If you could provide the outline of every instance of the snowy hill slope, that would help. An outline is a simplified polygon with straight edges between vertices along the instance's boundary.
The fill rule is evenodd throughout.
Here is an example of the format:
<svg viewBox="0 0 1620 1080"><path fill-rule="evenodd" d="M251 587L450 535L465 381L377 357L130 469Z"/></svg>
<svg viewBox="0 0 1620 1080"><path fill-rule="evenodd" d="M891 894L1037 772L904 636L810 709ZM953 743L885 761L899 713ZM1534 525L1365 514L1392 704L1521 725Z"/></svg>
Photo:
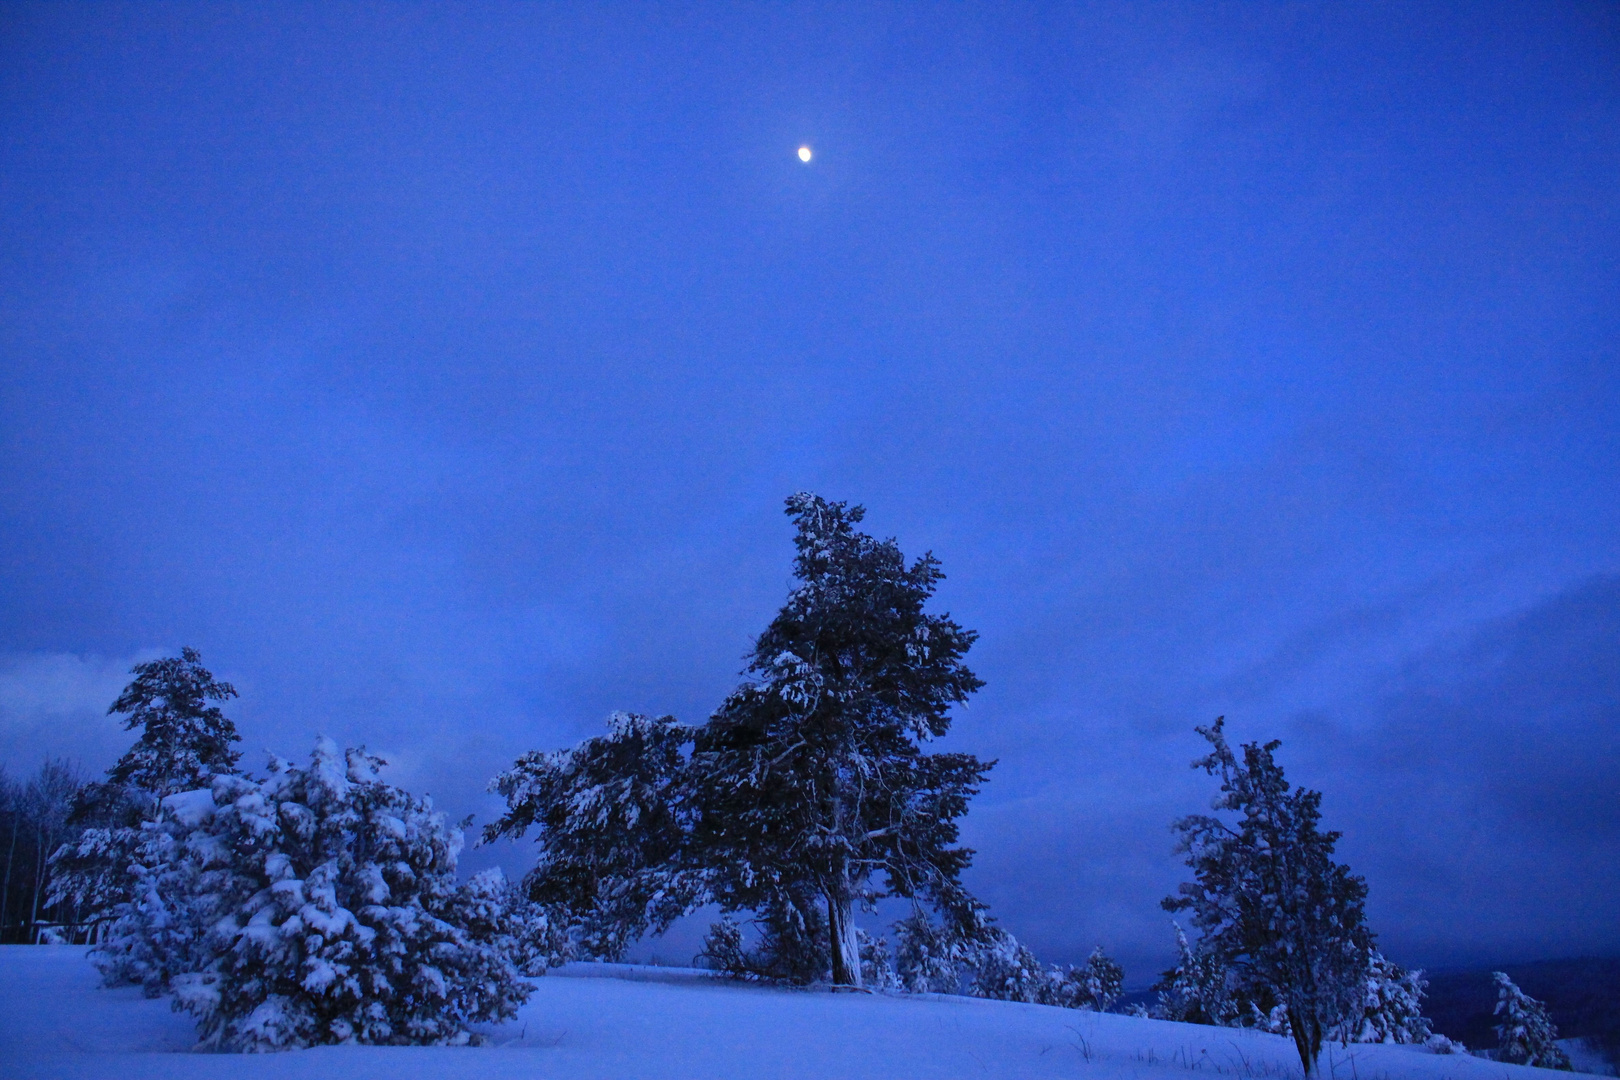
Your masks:
<svg viewBox="0 0 1620 1080"><path fill-rule="evenodd" d="M325 1048L259 1056L187 1053L193 1038L189 1019L131 989L102 990L80 947L0 946L0 1075L9 1080L40 1078L276 1078L280 1080L443 1080L739 1078L848 1078L950 1080L957 1078L1074 1078L1078 1080L1296 1080L1301 1075L1291 1044L1278 1036L1028 1005L941 997L892 997L750 987L658 969L579 964L539 981L536 992L515 1022L490 1030L493 1048ZM1566 1075L1395 1046L1332 1047L1323 1057L1324 1080L1515 1080Z"/></svg>

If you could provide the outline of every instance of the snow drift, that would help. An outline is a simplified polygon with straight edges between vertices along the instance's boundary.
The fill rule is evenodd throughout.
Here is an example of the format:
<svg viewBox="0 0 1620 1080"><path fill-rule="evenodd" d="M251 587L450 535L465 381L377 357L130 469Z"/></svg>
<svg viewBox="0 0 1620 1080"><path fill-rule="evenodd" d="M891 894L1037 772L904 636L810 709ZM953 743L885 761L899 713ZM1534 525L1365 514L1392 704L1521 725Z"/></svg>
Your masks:
<svg viewBox="0 0 1620 1080"><path fill-rule="evenodd" d="M736 1078L923 1080L978 1078L1100 1080L1299 1080L1299 1061L1290 1040L1249 1030L1192 1025L1034 1005L930 995L905 996L776 989L736 984L695 972L605 964L573 964L537 981L535 991L513 1021L486 1029L491 1047L327 1047L265 1055L197 1053L192 1020L133 988L101 989L82 948L65 946L0 946L0 1075L10 1080L93 1078L188 1080L193 1077L368 1080L465 1080ZM1331 1044L1323 1051L1322 1074L1332 1080L1513 1080L1570 1075L1404 1046Z"/></svg>

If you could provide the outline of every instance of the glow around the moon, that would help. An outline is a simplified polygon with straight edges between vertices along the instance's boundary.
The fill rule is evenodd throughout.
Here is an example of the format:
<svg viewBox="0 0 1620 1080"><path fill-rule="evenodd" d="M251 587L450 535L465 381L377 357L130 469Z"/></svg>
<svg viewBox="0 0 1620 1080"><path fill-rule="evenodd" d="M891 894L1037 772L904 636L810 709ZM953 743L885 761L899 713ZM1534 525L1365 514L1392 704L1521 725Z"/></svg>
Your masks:
<svg viewBox="0 0 1620 1080"><path fill-rule="evenodd" d="M802 146L797 150L798 157L801 162L807 163L811 161L812 157L812 150L807 146Z"/></svg>

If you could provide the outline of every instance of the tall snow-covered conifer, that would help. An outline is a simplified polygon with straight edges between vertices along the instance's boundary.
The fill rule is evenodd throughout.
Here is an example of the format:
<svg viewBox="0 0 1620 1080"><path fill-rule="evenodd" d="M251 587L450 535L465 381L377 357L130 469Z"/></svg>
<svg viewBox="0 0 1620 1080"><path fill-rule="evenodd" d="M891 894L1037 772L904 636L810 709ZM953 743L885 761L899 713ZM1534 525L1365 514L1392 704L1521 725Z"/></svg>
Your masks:
<svg viewBox="0 0 1620 1080"><path fill-rule="evenodd" d="M757 641L745 673L753 677L734 692L696 734L694 755L695 857L708 869L711 892L725 910L770 909L785 926L813 926L824 911L833 982L860 986L862 978L853 908L880 895L924 897L967 925L982 917L958 880L972 853L956 845L959 819L992 765L962 753L924 754L921 744L948 731L951 709L983 684L961 661L977 636L948 617L923 611L943 574L931 554L908 564L893 540L880 541L856 530L864 509L801 492L786 502L796 527L795 590Z"/></svg>
<svg viewBox="0 0 1620 1080"><path fill-rule="evenodd" d="M1241 762L1225 740L1222 717L1210 727L1197 729L1210 743L1213 751L1193 765L1221 778L1221 792L1214 808L1242 814L1235 826L1211 815L1190 815L1174 823L1196 881L1180 885L1179 896L1163 901L1168 910L1192 909L1192 921L1202 935L1195 949L1226 974L1235 996L1262 1014L1282 1005L1306 1075L1313 1075L1325 1035L1359 1016L1372 937L1364 922L1365 881L1331 858L1339 833L1319 831L1321 792L1291 787L1272 755L1279 742L1243 744Z"/></svg>
<svg viewBox="0 0 1620 1080"><path fill-rule="evenodd" d="M165 798L176 793L207 787L214 776L232 773L240 756L232 744L241 740L233 724L213 702L238 696L231 684L218 681L202 664L198 651L183 647L181 655L138 664L130 672L135 676L108 709L109 715L123 715L126 729L141 729L136 743L108 770L106 782L84 785L74 803L70 818L76 837L53 852L51 903L76 911L85 921L105 921L122 905L135 904L158 918L159 897L178 871L173 867L158 875L156 856L170 830L163 821ZM152 972L168 970L162 964L144 969L138 980L150 991L167 984L166 974L154 984ZM136 970L127 965L105 967L109 979L116 983Z"/></svg>
<svg viewBox="0 0 1620 1080"><path fill-rule="evenodd" d="M180 657L170 657L137 665L131 671L136 676L109 708L109 714L124 714L126 729L142 729L139 739L107 773L111 782L130 785L161 799L172 793L206 786L211 775L233 771L240 755L231 745L241 740L233 724L213 702L238 696L231 684L218 681L201 664L199 652L184 647Z"/></svg>

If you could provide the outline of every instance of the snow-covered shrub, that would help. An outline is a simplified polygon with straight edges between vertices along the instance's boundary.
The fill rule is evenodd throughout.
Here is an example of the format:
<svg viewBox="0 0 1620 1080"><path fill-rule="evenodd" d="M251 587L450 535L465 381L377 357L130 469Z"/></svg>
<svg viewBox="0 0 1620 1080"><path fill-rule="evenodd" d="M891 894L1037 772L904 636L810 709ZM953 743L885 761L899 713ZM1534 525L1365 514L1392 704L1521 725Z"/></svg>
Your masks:
<svg viewBox="0 0 1620 1080"><path fill-rule="evenodd" d="M710 967L734 978L805 985L829 977L827 920L813 906L783 901L770 904L751 922L759 934L753 949L745 947L741 925L728 913L710 927L700 958Z"/></svg>
<svg viewBox="0 0 1620 1080"><path fill-rule="evenodd" d="M565 920L526 897L521 889L508 880L499 866L475 874L461 889L455 906L458 914L456 921L465 928L475 941L490 945L508 957L522 975L537 976L574 958L574 947L564 926Z"/></svg>
<svg viewBox="0 0 1620 1080"><path fill-rule="evenodd" d="M1031 951L1010 934L1003 932L992 942L976 950L973 965L967 978L967 991L970 996L1028 1003L1054 1003L1054 975L1061 976L1044 968Z"/></svg>
<svg viewBox="0 0 1620 1080"><path fill-rule="evenodd" d="M1230 989L1225 966L1216 954L1193 950L1179 924L1173 922L1178 948L1177 966L1165 972L1154 988L1159 998L1153 1012L1159 1018L1183 1022L1214 1025L1231 1025L1241 1013Z"/></svg>
<svg viewBox="0 0 1620 1080"><path fill-rule="evenodd" d="M1425 1040L1424 1045L1434 1053L1438 1055L1449 1055L1453 1054L1464 1055L1469 1053L1465 1045L1442 1034L1434 1033Z"/></svg>
<svg viewBox="0 0 1620 1080"><path fill-rule="evenodd" d="M968 946L957 936L935 923L920 910L893 925L896 938L895 963L897 976L904 990L915 993L957 993L960 989L962 969L968 964Z"/></svg>
<svg viewBox="0 0 1620 1080"><path fill-rule="evenodd" d="M1369 951L1360 1016L1349 1017L1337 1036L1342 1042L1376 1043L1425 1044L1432 1036L1432 1024L1422 1015L1421 1004L1427 984L1419 970L1409 972L1383 957L1375 948Z"/></svg>
<svg viewBox="0 0 1620 1080"><path fill-rule="evenodd" d="M744 944L741 926L728 914L712 924L703 941L703 948L697 958L710 968L737 979L758 978L757 974L752 970Z"/></svg>
<svg viewBox="0 0 1620 1080"><path fill-rule="evenodd" d="M1123 970L1097 946L1085 965L1065 969L1042 964L1031 951L1006 932L998 931L990 941L970 950L971 961L968 968L967 992L973 996L1096 1011L1107 1011L1118 999L1123 990Z"/></svg>
<svg viewBox="0 0 1620 1080"><path fill-rule="evenodd" d="M1503 972L1494 972L1493 976L1500 995L1494 1011L1499 1020L1496 1027L1499 1043L1494 1055L1497 1061L1571 1071L1572 1065L1565 1051L1557 1045L1557 1032L1548 1015L1544 1004L1528 996Z"/></svg>
<svg viewBox="0 0 1620 1080"><path fill-rule="evenodd" d="M252 782L237 776L220 776L209 789L177 793L161 801L158 817L131 829L93 830L102 835L90 838L125 862L121 868L127 898L111 905L108 930L90 955L107 985L136 984L151 998L169 991L176 977L207 969L213 962L214 944L208 937L216 923L251 891L251 883L238 874L234 863L211 838L207 828L217 807L252 789Z"/></svg>
<svg viewBox="0 0 1620 1080"><path fill-rule="evenodd" d="M1078 1006L1100 1012L1106 1012L1116 1003L1123 992L1124 974L1122 967L1103 952L1101 946L1097 946L1089 957L1084 968L1078 970L1082 977L1085 996Z"/></svg>
<svg viewBox="0 0 1620 1080"><path fill-rule="evenodd" d="M454 874L462 838L429 803L375 778L381 762L360 749L343 752L323 737L306 769L273 760L266 781L215 782L212 807L186 839L208 868L223 867L247 887L211 932L212 963L172 980L180 1005L198 1016L202 1046L260 1052L323 1043L454 1044L470 1041L469 1024L510 1017L531 991L499 948L500 918L478 930L468 924L489 914L489 881L458 889Z"/></svg>
<svg viewBox="0 0 1620 1080"><path fill-rule="evenodd" d="M1288 1037L1292 1037L1292 1029L1286 1006L1280 1004L1274 1005L1268 1010L1262 1010L1256 1002L1247 1002L1248 1012L1244 1026L1268 1033Z"/></svg>
<svg viewBox="0 0 1620 1080"><path fill-rule="evenodd" d="M1084 966L1063 969L1043 964L1011 934L982 919L965 933L941 927L920 911L894 925L896 937L895 970L898 987L910 992L961 993L982 998L1105 1011L1117 1001L1123 987L1123 970L1098 947Z"/></svg>
<svg viewBox="0 0 1620 1080"><path fill-rule="evenodd" d="M873 938L863 930L857 929L863 986L876 991L893 991L903 989L890 954L887 941L882 938Z"/></svg>

